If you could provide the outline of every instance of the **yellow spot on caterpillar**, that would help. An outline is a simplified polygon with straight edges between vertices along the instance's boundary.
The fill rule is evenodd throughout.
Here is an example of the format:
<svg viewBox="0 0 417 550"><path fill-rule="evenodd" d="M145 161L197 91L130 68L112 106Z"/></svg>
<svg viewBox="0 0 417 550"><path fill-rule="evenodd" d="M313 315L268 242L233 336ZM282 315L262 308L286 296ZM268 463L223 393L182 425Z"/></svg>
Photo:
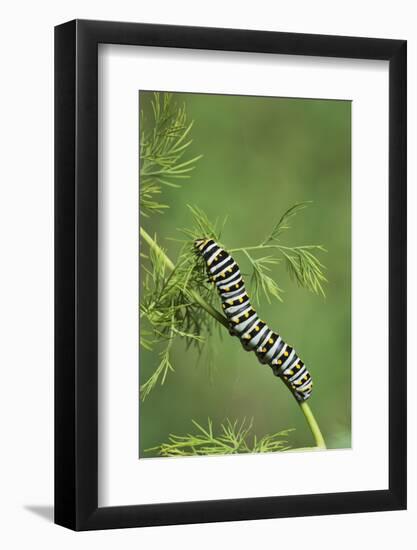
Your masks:
<svg viewBox="0 0 417 550"><path fill-rule="evenodd" d="M225 278L225 273L223 273L221 274L222 278Z"/></svg>
<svg viewBox="0 0 417 550"><path fill-rule="evenodd" d="M289 370L287 374L290 376L292 376L294 373L292 370L290 372Z"/></svg>
<svg viewBox="0 0 417 550"><path fill-rule="evenodd" d="M243 303L243 298L240 298L239 301L241 303Z"/></svg>
<svg viewBox="0 0 417 550"><path fill-rule="evenodd" d="M249 313L247 311L245 314L245 318L248 318L249 317Z"/></svg>
<svg viewBox="0 0 417 550"><path fill-rule="evenodd" d="M268 342L270 343L268 344L273 344L274 342L272 338L270 338Z"/></svg>
<svg viewBox="0 0 417 550"><path fill-rule="evenodd" d="M279 365L283 364L282 363L282 360L278 360L277 363Z"/></svg>
<svg viewBox="0 0 417 550"><path fill-rule="evenodd" d="M228 300L227 303L231 305L233 305L233 300Z"/></svg>
<svg viewBox="0 0 417 550"><path fill-rule="evenodd" d="M284 356L288 357L289 354L288 351L285 351L284 354Z"/></svg>
<svg viewBox="0 0 417 550"><path fill-rule="evenodd" d="M239 284L236 284L235 287L237 290L239 288Z"/></svg>
<svg viewBox="0 0 417 550"><path fill-rule="evenodd" d="M250 335L246 334L242 337L245 339L250 340Z"/></svg>
<svg viewBox="0 0 417 550"><path fill-rule="evenodd" d="M255 329L258 333L260 329L259 326L256 326Z"/></svg>
<svg viewBox="0 0 417 550"><path fill-rule="evenodd" d="M230 290L230 287L226 287L225 290L227 292L231 291Z"/></svg>
<svg viewBox="0 0 417 550"><path fill-rule="evenodd" d="M229 273L232 273L232 269L230 267L228 270Z"/></svg>

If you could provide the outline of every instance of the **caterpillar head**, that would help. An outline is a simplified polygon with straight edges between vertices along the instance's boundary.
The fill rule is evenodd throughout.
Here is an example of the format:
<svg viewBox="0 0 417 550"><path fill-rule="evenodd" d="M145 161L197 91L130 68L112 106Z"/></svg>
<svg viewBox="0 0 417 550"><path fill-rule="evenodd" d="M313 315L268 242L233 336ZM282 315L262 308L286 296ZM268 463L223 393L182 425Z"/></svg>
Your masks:
<svg viewBox="0 0 417 550"><path fill-rule="evenodd" d="M198 251L202 250L207 243L208 241L208 239L198 239L194 241L194 246L197 251Z"/></svg>

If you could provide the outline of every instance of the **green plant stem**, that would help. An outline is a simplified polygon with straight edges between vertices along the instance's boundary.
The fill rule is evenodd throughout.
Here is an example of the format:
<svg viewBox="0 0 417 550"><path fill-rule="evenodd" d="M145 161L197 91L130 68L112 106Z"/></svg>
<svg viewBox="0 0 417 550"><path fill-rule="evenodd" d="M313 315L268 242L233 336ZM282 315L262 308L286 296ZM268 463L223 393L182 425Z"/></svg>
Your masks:
<svg viewBox="0 0 417 550"><path fill-rule="evenodd" d="M321 449L325 449L327 448L322 434L318 424L310 408L310 407L306 401L300 403L300 407L305 417L316 443L316 446Z"/></svg>
<svg viewBox="0 0 417 550"><path fill-rule="evenodd" d="M200 294L193 290L187 290L189 296L227 329L229 328L228 322L225 316L224 316L203 299ZM150 247L154 249L160 256L163 260L165 264L171 271L175 269L175 265L173 263L150 235L140 226L140 234Z"/></svg>
<svg viewBox="0 0 417 550"><path fill-rule="evenodd" d="M318 424L307 402L304 402L299 404L315 440L317 448L326 449L326 445ZM194 290L188 290L189 296L227 329L229 329L229 325L227 319L219 312L209 304ZM147 244L157 252L171 271L175 269L175 265L154 240L141 226L140 228L140 235L147 243ZM242 249L235 249L232 251L237 251ZM261 248L259 247L251 247L254 248Z"/></svg>

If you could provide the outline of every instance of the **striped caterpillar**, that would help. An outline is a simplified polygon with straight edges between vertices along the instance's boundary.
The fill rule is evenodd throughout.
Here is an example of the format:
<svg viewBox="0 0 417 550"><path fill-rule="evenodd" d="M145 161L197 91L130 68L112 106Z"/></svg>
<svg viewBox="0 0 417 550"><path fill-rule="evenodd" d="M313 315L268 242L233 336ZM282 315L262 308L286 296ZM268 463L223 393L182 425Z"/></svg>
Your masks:
<svg viewBox="0 0 417 550"><path fill-rule="evenodd" d="M274 374L282 379L297 400L302 403L310 397L312 390L313 382L310 374L292 347L284 342L279 335L268 327L265 322L261 321L250 302L239 267L232 257L212 239L199 239L194 242L197 254L201 255L206 265L209 280L215 284L221 300L223 309L229 323L229 329L231 334L238 337L245 351L254 351L259 361L263 364L268 364L272 369Z"/></svg>

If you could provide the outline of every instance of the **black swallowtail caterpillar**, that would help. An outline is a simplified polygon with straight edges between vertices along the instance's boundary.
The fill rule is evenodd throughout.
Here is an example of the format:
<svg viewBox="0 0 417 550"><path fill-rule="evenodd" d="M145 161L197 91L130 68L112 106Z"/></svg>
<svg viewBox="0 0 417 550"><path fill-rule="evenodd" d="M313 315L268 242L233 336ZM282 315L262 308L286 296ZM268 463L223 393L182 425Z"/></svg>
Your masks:
<svg viewBox="0 0 417 550"><path fill-rule="evenodd" d="M284 342L278 334L270 329L265 322L261 321L250 302L239 267L232 257L212 239L200 239L195 241L196 252L204 259L210 281L216 285L222 304L223 310L228 320L230 333L238 337L245 351L254 351L259 361L263 364L268 364L272 369L274 374L282 379L297 400L302 403L310 397L313 384L311 375L292 347Z"/></svg>

